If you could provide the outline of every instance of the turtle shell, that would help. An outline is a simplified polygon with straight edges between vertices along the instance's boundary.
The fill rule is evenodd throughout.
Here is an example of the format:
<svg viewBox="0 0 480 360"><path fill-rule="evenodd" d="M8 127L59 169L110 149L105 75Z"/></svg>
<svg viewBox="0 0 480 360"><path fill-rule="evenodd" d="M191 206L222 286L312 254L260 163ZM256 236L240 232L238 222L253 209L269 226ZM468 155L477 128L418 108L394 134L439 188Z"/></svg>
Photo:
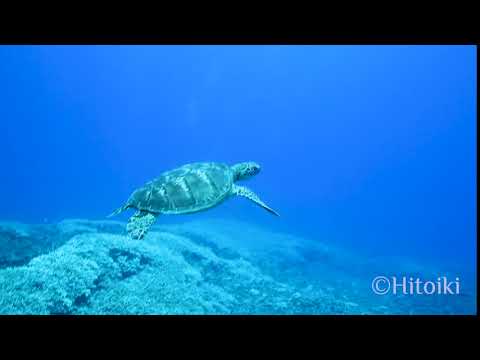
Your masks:
<svg viewBox="0 0 480 360"><path fill-rule="evenodd" d="M232 171L228 165L219 163L204 162L188 164L162 174L155 179L147 183L142 187L133 192L127 203L133 207L138 209L155 213L174 214L191 213L210 208L222 202L229 194L231 190L233 182L233 175Z"/></svg>

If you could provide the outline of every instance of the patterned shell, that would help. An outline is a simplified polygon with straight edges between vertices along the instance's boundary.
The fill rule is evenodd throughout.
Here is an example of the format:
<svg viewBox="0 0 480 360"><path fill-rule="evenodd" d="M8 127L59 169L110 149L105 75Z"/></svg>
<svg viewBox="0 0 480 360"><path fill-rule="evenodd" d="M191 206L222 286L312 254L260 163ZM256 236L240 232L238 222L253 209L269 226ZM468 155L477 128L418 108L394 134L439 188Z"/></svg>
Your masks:
<svg viewBox="0 0 480 360"><path fill-rule="evenodd" d="M188 164L162 174L157 178L149 182L142 187L133 192L127 203L135 208L156 213L173 214L191 213L210 208L222 202L229 195L233 182L233 175L232 171L228 165L219 163L196 163Z"/></svg>

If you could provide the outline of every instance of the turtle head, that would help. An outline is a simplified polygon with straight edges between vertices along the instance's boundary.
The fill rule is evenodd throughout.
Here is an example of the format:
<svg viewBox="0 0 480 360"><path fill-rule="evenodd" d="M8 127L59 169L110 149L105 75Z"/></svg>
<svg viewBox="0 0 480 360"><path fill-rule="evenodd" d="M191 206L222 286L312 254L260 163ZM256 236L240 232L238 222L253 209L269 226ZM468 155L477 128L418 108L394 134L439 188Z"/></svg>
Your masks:
<svg viewBox="0 0 480 360"><path fill-rule="evenodd" d="M244 180L256 175L260 172L260 165L254 162L242 162L244 163L239 163L232 166L232 170L234 174L234 181L240 180Z"/></svg>

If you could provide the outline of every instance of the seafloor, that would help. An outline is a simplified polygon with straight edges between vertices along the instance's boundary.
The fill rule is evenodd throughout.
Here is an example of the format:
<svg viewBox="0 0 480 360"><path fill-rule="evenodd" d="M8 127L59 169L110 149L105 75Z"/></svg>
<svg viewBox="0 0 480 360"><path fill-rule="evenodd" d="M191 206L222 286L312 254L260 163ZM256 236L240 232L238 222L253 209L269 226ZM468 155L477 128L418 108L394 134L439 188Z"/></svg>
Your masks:
<svg viewBox="0 0 480 360"><path fill-rule="evenodd" d="M473 291L465 291L458 295L435 295L431 296L393 295L382 296L373 294L370 284L374 276L403 273L427 278L439 273L437 269L428 269L400 259L373 259L322 243L232 220L204 220L172 225L157 225L143 241L130 240L125 235L125 223L112 221L65 220L57 224L30 225L7 222L0 223L0 314L474 314L476 307L476 299Z"/></svg>

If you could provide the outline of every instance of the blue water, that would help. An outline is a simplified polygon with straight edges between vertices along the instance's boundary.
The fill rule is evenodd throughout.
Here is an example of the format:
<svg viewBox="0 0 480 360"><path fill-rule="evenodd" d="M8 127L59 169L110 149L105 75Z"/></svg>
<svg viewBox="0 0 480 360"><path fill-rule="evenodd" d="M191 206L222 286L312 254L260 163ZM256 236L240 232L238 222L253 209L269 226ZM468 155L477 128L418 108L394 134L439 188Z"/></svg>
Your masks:
<svg viewBox="0 0 480 360"><path fill-rule="evenodd" d="M102 219L125 201L133 190L164 171L195 161L239 162L256 160L262 167L261 173L247 183L261 198L282 215L279 219L246 201L232 200L206 213L158 220L167 223L215 217L236 219L269 229L341 246L364 257L400 258L449 270L474 286L476 266L476 96L476 46L0 46L0 161L2 165L0 195L0 220L28 223L53 223L70 218ZM126 220L132 213L124 213L119 219Z"/></svg>

